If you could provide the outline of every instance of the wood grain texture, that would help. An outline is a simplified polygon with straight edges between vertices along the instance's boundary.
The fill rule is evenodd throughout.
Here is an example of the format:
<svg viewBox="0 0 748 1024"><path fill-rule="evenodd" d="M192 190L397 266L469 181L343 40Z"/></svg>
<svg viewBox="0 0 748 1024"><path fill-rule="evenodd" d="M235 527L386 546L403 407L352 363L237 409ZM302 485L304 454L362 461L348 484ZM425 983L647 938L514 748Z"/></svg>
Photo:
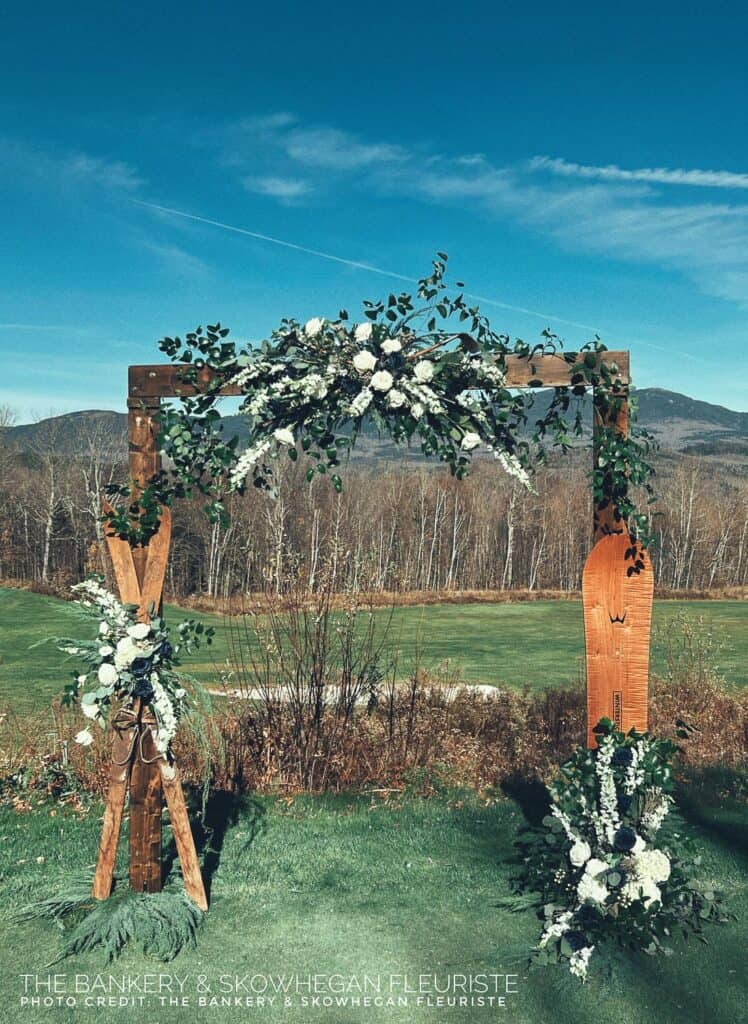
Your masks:
<svg viewBox="0 0 748 1024"><path fill-rule="evenodd" d="M161 397L174 397L198 394L206 390L213 378L211 371L206 369L199 372L197 386L181 379L187 367L173 364L156 364L152 365L136 365L129 368L129 396L132 408L136 409L138 400L147 403ZM528 387L535 381L541 381L545 387L570 385L572 363L558 354L531 357L511 356L506 357L507 385L513 387ZM598 357L610 368L615 366L622 385L630 383L629 351L608 351ZM242 395L241 389L235 386L226 386L219 391L222 396Z"/></svg>
<svg viewBox="0 0 748 1024"><path fill-rule="evenodd" d="M129 712L119 710L112 719L112 757L109 786L92 889L92 894L95 899L106 900L111 893L113 876L125 802L129 783L133 751L136 739L136 718Z"/></svg>
<svg viewBox="0 0 748 1024"><path fill-rule="evenodd" d="M585 564L582 583L587 675L588 747L596 746L593 729L603 716L614 720L625 733L632 728L645 732L648 726L648 684L651 624L654 586L653 572L648 556L637 545L637 556L645 566L638 574L632 571L633 561L625 555L633 546L628 534L611 534L597 541Z"/></svg>
<svg viewBox="0 0 748 1024"><path fill-rule="evenodd" d="M171 511L167 506L163 506L158 530L151 539L147 547L147 557L140 595L140 616L144 622L150 619L150 610L154 608L156 615L160 613L164 585L168 562L172 528L172 518Z"/></svg>
<svg viewBox="0 0 748 1024"><path fill-rule="evenodd" d="M116 581L122 603L140 605L140 586L137 575L131 547L127 541L120 538L107 527L105 533L107 547L112 563ZM112 506L105 500L102 504L103 513L107 515L113 511Z"/></svg>
<svg viewBox="0 0 748 1024"><path fill-rule="evenodd" d="M208 903L190 824L182 787L176 766L163 759L159 762L163 789L170 815L172 829L178 854L186 892L197 906L203 911L207 911Z"/></svg>
<svg viewBox="0 0 748 1024"><path fill-rule="evenodd" d="M130 782L130 860L129 875L131 888L137 892L159 892L162 886L161 853L161 809L162 799L160 771L156 762L161 758L155 745L152 731L156 724L154 715L150 709L141 707L139 713L139 733L136 754L133 760Z"/></svg>

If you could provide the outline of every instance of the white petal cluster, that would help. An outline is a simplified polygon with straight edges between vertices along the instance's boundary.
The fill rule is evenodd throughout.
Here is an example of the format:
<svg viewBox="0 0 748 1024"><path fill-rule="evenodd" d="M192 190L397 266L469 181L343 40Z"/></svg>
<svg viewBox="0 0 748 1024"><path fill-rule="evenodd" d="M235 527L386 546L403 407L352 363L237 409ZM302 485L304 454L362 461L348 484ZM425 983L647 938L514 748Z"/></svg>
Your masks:
<svg viewBox="0 0 748 1024"><path fill-rule="evenodd" d="M592 852L588 843L582 839L577 839L569 851L569 858L572 865L578 868L582 866L591 858Z"/></svg>
<svg viewBox="0 0 748 1024"><path fill-rule="evenodd" d="M272 446L272 439L265 439L246 449L237 461L230 475L230 482L233 489L239 488L244 482L248 474L261 458L268 453Z"/></svg>
<svg viewBox="0 0 748 1024"><path fill-rule="evenodd" d="M584 873L577 886L577 896L580 903L590 902L599 905L604 904L609 894L607 887L604 880L604 876L608 869L607 863L597 858L592 858L587 861Z"/></svg>
<svg viewBox="0 0 748 1024"><path fill-rule="evenodd" d="M377 360L374 354L368 350L363 350L355 354L352 361L355 369L362 374L372 372L376 366Z"/></svg>
<svg viewBox="0 0 748 1024"><path fill-rule="evenodd" d="M387 392L393 387L394 380L391 374L386 370L381 370L373 374L370 383L370 387L375 390L382 392Z"/></svg>
<svg viewBox="0 0 748 1024"><path fill-rule="evenodd" d="M601 742L598 749L595 764L595 769L600 789L599 812L593 812L593 822L598 842L602 846L612 847L615 834L620 825L617 803L617 796L614 776L611 766L615 743L610 736L605 736Z"/></svg>
<svg viewBox="0 0 748 1024"><path fill-rule="evenodd" d="M434 365L430 360L424 359L415 363L414 370L414 378L418 383L425 384L431 381L434 375Z"/></svg>
<svg viewBox="0 0 748 1024"><path fill-rule="evenodd" d="M370 406L373 398L373 392L368 388L363 388L350 404L348 410L349 415L355 418L362 416Z"/></svg>
<svg viewBox="0 0 748 1024"><path fill-rule="evenodd" d="M75 736L73 741L85 747L90 746L93 742L93 736L88 729L80 730Z"/></svg>
<svg viewBox="0 0 748 1024"><path fill-rule="evenodd" d="M273 433L274 439L280 444L286 446L292 446L294 443L294 434L290 429L284 428L277 428Z"/></svg>
<svg viewBox="0 0 748 1024"><path fill-rule="evenodd" d="M387 339L381 344L382 352L386 355L390 355L402 351L402 343L397 339Z"/></svg>
<svg viewBox="0 0 748 1024"><path fill-rule="evenodd" d="M589 961L595 948L593 945L588 947L584 947L572 954L569 963L569 969L572 974L584 981L587 977Z"/></svg>
<svg viewBox="0 0 748 1024"><path fill-rule="evenodd" d="M361 344L366 344L371 340L373 333L373 328L371 323L366 322L361 324L360 324L355 328L354 335L355 341Z"/></svg>
<svg viewBox="0 0 748 1024"><path fill-rule="evenodd" d="M316 338L323 330L326 322L324 318L314 317L307 321L304 327L304 334L309 338Z"/></svg>
<svg viewBox="0 0 748 1024"><path fill-rule="evenodd" d="M461 443L461 448L466 451L471 451L478 447L481 443L481 439L480 435L474 432L467 432L463 437Z"/></svg>
<svg viewBox="0 0 748 1024"><path fill-rule="evenodd" d="M531 491L532 487L529 475L514 454L503 451L495 450L493 455L499 462L506 473L511 476L519 480L522 485Z"/></svg>
<svg viewBox="0 0 748 1024"><path fill-rule="evenodd" d="M564 911L558 915L555 919L544 931L538 943L538 948L543 948L550 940L558 938L562 936L570 929L573 915L571 911Z"/></svg>

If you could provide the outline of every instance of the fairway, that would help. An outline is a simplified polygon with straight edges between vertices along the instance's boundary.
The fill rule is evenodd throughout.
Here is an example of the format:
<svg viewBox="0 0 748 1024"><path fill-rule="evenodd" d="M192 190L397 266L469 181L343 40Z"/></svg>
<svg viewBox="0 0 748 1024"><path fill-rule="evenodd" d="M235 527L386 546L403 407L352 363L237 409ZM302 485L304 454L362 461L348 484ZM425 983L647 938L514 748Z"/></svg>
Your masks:
<svg viewBox="0 0 748 1024"><path fill-rule="evenodd" d="M398 672L403 677L414 665L415 651L419 649L421 666L433 670L448 660L452 668L460 668L465 681L540 689L566 684L582 679L584 654L581 603L574 601L543 601L515 603L419 606L394 609L386 641L390 650L398 653ZM83 620L73 604L23 591L0 588L0 703L11 700L19 713L40 710L59 694L75 665L72 659L68 664L52 643L30 649L38 641L53 635L90 636L92 626ZM748 684L748 603L736 601L656 601L654 619L653 670L663 670L663 643L668 624L684 613L693 623L702 618L704 630L712 631L722 648L716 660L721 674L729 685ZM217 643L185 661L185 668L205 683L215 684L231 667L227 661L229 629L224 618L166 607L167 620L173 623L192 616L216 627ZM385 609L375 613L384 630L391 614ZM242 624L234 618L231 628L235 634Z"/></svg>
<svg viewBox="0 0 748 1024"><path fill-rule="evenodd" d="M746 994L740 976L746 939L745 848L740 845L744 820L738 807L701 802L695 832L704 854L703 876L735 895L730 906L741 913L741 921L709 932L710 945L678 942L670 959L614 955L612 976L599 963L584 987L562 968L528 973L522 960L539 935L534 913L512 914L495 906L507 892L513 839L524 818L519 805L503 797L486 805L467 792L425 801L409 798L390 803L366 797L263 799L250 804L212 845L221 852L208 858L213 902L195 951L184 951L172 964L156 964L129 950L109 968L98 951L56 964L52 970L61 974L121 976L152 972L189 977L184 991L194 998L199 974L216 991L220 976L378 976L387 985L391 976L438 976L517 973L516 993L508 997L506 1008L439 1009L410 1002L406 1008L304 1008L298 998L259 1010L233 1007L203 1010L163 1007L156 1002L120 1011L55 1008L56 1022L106 1022L126 1019L134 1024L246 1021L347 1024L362 1018L375 1024L456 1021L474 1024L506 1019L522 1024L680 1024L684 1021L737 1023ZM68 879L92 863L100 825L96 808L82 820L65 811L51 818L49 804L22 815L0 808L0 838L4 868L0 899L6 939L0 952L0 986L4 994L3 1022L15 1024L49 1018L20 1007L21 973L46 974L59 946L57 930L50 922L9 923L7 913L28 901L63 889Z"/></svg>

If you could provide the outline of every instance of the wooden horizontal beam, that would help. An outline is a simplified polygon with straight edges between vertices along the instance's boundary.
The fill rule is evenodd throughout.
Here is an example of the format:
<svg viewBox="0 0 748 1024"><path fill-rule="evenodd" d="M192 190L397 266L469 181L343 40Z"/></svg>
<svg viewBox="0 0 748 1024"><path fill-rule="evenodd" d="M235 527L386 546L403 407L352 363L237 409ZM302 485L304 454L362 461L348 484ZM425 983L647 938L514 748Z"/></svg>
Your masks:
<svg viewBox="0 0 748 1024"><path fill-rule="evenodd" d="M182 381L182 375L189 367L176 364L138 365L129 367L129 386L128 395L130 400L145 400L160 398L188 396L198 394L207 387L213 376L212 371L205 369L199 372L197 386ZM553 387L570 385L573 362L568 362L572 354L567 353L563 355L547 355L528 357L511 355L506 358L506 382L508 387ZM629 351L609 351L598 356L598 365L604 362L617 377L622 387L626 387L630 384ZM219 393L224 396L238 396L244 393L238 386L225 386Z"/></svg>

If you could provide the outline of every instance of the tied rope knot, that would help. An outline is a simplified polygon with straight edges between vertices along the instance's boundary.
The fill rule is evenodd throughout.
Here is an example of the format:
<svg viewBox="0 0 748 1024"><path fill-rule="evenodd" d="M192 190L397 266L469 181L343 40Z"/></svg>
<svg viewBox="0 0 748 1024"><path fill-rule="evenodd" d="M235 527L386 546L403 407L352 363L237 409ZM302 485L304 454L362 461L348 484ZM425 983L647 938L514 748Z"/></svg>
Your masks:
<svg viewBox="0 0 748 1024"><path fill-rule="evenodd" d="M137 712L134 708L120 707L113 717L112 727L117 737L112 756L113 765L123 767L130 763L136 753L143 764L154 764L165 757L158 749L155 742L154 730L157 724L155 716L150 709L141 707ZM156 751L155 756L147 756L147 751Z"/></svg>

